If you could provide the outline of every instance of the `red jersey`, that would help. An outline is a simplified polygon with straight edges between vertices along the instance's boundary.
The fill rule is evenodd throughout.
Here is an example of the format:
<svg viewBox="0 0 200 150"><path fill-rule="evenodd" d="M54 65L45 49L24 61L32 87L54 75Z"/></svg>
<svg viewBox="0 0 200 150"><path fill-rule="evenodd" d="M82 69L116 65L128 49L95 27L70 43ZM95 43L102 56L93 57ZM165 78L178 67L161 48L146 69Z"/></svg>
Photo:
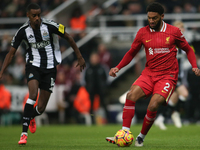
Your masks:
<svg viewBox="0 0 200 150"><path fill-rule="evenodd" d="M161 32L156 32L153 30L148 26L146 26L142 28L138 31L136 36L132 44L130 49L125 55L121 61L116 67L120 69L128 64L142 47L142 45L144 46L146 54L146 61L145 68L142 72L153 76L158 75L163 75L168 74L177 76L178 72L178 62L176 57L177 53L177 51L176 46L180 48L186 52L188 59L190 62L193 68L197 68L196 59L193 50L185 39L179 28L176 27L166 23L163 20L163 25L160 31Z"/></svg>

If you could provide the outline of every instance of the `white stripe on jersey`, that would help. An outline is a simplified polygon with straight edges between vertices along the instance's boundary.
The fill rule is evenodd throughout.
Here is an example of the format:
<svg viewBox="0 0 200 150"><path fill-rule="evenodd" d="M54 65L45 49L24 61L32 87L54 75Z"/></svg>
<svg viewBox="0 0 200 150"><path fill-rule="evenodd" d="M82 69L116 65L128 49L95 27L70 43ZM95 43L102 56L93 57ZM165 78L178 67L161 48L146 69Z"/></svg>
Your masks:
<svg viewBox="0 0 200 150"><path fill-rule="evenodd" d="M54 48L54 52L56 60L58 63L61 63L62 60L60 48L58 37L58 35L54 34L52 34ZM60 26L56 23L54 21L43 18L43 22L49 24L50 24L56 27L57 28Z"/></svg>
<svg viewBox="0 0 200 150"><path fill-rule="evenodd" d="M61 63L62 60L61 57L62 59L61 54L59 43L58 36L55 34L52 35L53 39L53 42L55 50L54 52L55 56L56 59L58 63Z"/></svg>
<svg viewBox="0 0 200 150"><path fill-rule="evenodd" d="M38 51L39 50L31 47L32 54L33 56L33 60L30 60L33 66L40 67L40 61L41 59L40 55ZM36 41L32 28L29 27L25 29L26 36L28 40L28 43L36 43ZM25 59L28 60L28 58ZM28 56L27 54L26 56Z"/></svg>
<svg viewBox="0 0 200 150"><path fill-rule="evenodd" d="M54 66L54 58L51 45L50 44L45 46L46 55L48 56L47 63L47 69L55 67ZM44 41L49 41L50 39L49 33L48 30L47 25L43 24L42 24L41 28L40 26L42 38Z"/></svg>
<svg viewBox="0 0 200 150"><path fill-rule="evenodd" d="M55 57L57 62L60 63L61 63L62 60L60 48L58 37L58 35L54 34L52 34L53 39L54 51ZM58 24L51 20L50 20L43 18L43 22L46 23L50 24L58 28L60 26Z"/></svg>

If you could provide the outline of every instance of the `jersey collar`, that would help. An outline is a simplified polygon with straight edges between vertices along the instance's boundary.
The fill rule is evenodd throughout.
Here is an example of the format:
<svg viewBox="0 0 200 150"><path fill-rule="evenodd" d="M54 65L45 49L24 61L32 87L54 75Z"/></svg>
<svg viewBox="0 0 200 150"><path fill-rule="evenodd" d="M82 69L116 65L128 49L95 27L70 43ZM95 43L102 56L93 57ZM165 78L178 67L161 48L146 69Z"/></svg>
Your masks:
<svg viewBox="0 0 200 150"><path fill-rule="evenodd" d="M161 32L165 32L166 30L167 25L163 20L163 25L160 31ZM155 32L155 30L150 28L150 32Z"/></svg>

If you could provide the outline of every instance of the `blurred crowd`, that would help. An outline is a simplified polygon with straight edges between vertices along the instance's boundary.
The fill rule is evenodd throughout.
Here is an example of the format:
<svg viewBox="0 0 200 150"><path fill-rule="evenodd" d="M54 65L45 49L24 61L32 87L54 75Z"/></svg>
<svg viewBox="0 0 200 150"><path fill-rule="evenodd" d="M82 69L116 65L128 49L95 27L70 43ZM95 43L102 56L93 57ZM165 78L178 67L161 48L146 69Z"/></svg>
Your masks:
<svg viewBox="0 0 200 150"><path fill-rule="evenodd" d="M0 5L0 16L1 18L14 17L26 17L26 6L30 3L36 3L40 5L42 10L42 15L44 15L48 13L49 12L54 9L65 1L67 0L1 0Z"/></svg>
<svg viewBox="0 0 200 150"><path fill-rule="evenodd" d="M65 109L68 117L71 112L71 116L77 117L74 112L74 101L79 90L85 84L85 89L94 95L91 99L95 99L95 94L99 94L102 100L102 104L106 112L106 116L108 119L108 114L105 106L104 97L106 96L107 78L102 74L97 74L103 70L108 76L108 71L113 65L113 60L110 52L106 45L94 39L92 39L79 48L87 63L87 68L82 74L76 67L77 63L73 53L62 61L62 64L58 65L57 77L55 82L56 86L64 86L62 90L64 94L63 100L65 104L61 104L59 108L61 110ZM119 0L107 8L105 8L99 4L97 0L95 0L90 7L84 12L80 6L75 7L68 15L70 15L67 27L71 29L70 33L76 42L78 41L87 35L85 29L90 26L98 26L98 24L88 24L87 19L95 19L95 16L100 15L108 15L106 16L119 15L144 14L146 13L145 9L148 4L154 1L162 3L165 9L165 13L200 13L200 1L194 0L170 0L166 1L158 0ZM0 18L15 17L26 17L25 7L31 2L38 3L41 7L43 16L67 0L0 0ZM5 73L2 80L4 85L26 85L25 72L24 73L25 63L25 53L24 46L22 43L16 54L14 60ZM0 40L0 68L5 57L10 48L10 42L12 38L9 34L5 33ZM134 22L108 22L107 26L133 26ZM67 42L60 38L60 46L61 52L63 52L70 47ZM195 91L194 94L196 99L200 99L199 90L200 92L199 86L195 85L196 88L190 87L191 91ZM195 77L190 77L190 84L195 84L198 82L192 82ZM0 25L0 30L10 26ZM100 82L96 82L96 76L99 76ZM98 61L94 64L92 56ZM100 93L96 93L100 89L105 89ZM200 116L197 116L197 120L200 120ZM92 69L93 74L89 74ZM91 81L96 84L91 85ZM193 106L197 106L195 101ZM191 75L190 71L187 75ZM97 86L97 90L93 88ZM78 103L75 107L79 107ZM195 111L190 116L194 115Z"/></svg>
<svg viewBox="0 0 200 150"><path fill-rule="evenodd" d="M159 2L163 5L165 9L165 13L196 13L200 12L200 2L196 0L170 0L166 1L158 0L119 0L113 4L108 8L103 8L97 0L93 0L92 2L92 6L88 9L87 15L91 16L95 16L97 14L113 15L117 14L121 14L125 15L130 14L139 14L146 13L146 6L150 3L155 1ZM38 3L41 7L42 11L42 15L44 15L55 8L60 5L67 0L1 0L0 4L0 16L1 18L12 17L25 17L26 15L26 10L23 8L26 8L27 4L32 3Z"/></svg>

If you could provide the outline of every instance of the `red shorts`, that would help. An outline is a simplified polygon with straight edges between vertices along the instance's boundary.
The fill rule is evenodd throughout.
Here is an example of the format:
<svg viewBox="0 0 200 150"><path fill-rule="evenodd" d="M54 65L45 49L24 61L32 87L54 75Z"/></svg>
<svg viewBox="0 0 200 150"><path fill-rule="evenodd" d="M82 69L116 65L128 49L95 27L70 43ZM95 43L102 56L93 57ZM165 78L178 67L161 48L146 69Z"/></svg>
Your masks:
<svg viewBox="0 0 200 150"><path fill-rule="evenodd" d="M138 85L144 92L147 97L153 94L157 94L161 95L166 99L166 103L168 103L168 101L174 90L175 89L177 80L175 76L166 75L160 76L151 76L144 74L143 74L132 84L134 85Z"/></svg>

